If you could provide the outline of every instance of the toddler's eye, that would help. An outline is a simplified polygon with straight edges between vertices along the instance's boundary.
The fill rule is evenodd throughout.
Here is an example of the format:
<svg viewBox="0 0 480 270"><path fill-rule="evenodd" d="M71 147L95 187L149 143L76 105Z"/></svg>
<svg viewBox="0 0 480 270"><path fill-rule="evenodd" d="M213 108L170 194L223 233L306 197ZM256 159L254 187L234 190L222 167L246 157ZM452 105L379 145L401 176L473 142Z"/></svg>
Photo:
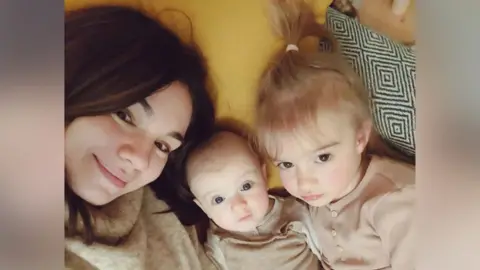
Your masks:
<svg viewBox="0 0 480 270"><path fill-rule="evenodd" d="M224 200L224 198L219 196L215 197L213 199L214 204L219 204L223 202Z"/></svg>
<svg viewBox="0 0 480 270"><path fill-rule="evenodd" d="M249 183L246 183L242 185L242 189L240 190L244 191L248 190L252 188L252 183L248 182Z"/></svg>
<svg viewBox="0 0 480 270"><path fill-rule="evenodd" d="M293 167L293 163L289 162L280 162L282 163L278 163L277 166L278 167L281 169L288 169Z"/></svg>
<svg viewBox="0 0 480 270"><path fill-rule="evenodd" d="M331 154L320 154L322 155L318 155L317 162L323 163L330 160L331 158Z"/></svg>

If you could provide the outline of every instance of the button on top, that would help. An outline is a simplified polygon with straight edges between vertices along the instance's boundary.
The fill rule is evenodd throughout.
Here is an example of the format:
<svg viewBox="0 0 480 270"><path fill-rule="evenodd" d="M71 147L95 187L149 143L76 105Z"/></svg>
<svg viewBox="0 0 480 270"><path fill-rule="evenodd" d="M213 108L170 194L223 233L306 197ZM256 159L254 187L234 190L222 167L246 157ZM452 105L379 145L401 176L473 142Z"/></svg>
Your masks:
<svg viewBox="0 0 480 270"><path fill-rule="evenodd" d="M333 218L337 217L338 215L339 214L335 211L332 211L331 214Z"/></svg>
<svg viewBox="0 0 480 270"><path fill-rule="evenodd" d="M336 236L337 234L338 233L334 230L331 231L332 236Z"/></svg>

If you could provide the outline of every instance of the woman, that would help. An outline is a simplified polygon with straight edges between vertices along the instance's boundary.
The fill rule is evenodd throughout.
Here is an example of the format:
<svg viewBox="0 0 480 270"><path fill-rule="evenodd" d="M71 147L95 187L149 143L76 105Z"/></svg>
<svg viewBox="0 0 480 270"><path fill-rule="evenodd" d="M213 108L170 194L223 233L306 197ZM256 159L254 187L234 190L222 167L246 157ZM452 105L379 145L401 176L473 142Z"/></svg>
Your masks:
<svg viewBox="0 0 480 270"><path fill-rule="evenodd" d="M193 215L182 210L189 208L180 199L179 191L174 188L175 175L182 172L183 153L189 144L202 140L211 130L214 120L214 112L211 100L205 88L206 71L198 52L181 43L175 35L153 20L132 9L117 7L95 7L67 14L65 25L65 101L65 157L66 179L65 187L66 207L65 225L66 241L66 267L73 269L211 269L212 265L205 255L198 240L195 228L181 225L180 219ZM155 182L156 195L148 185L158 178Z"/></svg>

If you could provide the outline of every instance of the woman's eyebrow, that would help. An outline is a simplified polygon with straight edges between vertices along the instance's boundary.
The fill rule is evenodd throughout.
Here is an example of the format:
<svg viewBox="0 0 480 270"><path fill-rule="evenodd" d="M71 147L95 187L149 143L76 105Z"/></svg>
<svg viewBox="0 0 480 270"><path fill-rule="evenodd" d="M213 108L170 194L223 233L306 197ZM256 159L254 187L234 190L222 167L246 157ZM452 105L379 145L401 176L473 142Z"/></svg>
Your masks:
<svg viewBox="0 0 480 270"><path fill-rule="evenodd" d="M184 141L184 137L178 132L174 131L167 134L167 136L169 136L177 140L181 143L185 142Z"/></svg>
<svg viewBox="0 0 480 270"><path fill-rule="evenodd" d="M141 105L145 112L147 116L151 117L154 113L152 108L149 104L145 99L141 100L139 102L140 106Z"/></svg>
<svg viewBox="0 0 480 270"><path fill-rule="evenodd" d="M155 113L154 112L152 108L149 104L144 98L143 100L139 101L139 103L142 107L147 115L148 116L150 117L151 116ZM185 142L184 141L184 137L178 132L174 131L168 133L167 136L171 137L177 140L181 143Z"/></svg>

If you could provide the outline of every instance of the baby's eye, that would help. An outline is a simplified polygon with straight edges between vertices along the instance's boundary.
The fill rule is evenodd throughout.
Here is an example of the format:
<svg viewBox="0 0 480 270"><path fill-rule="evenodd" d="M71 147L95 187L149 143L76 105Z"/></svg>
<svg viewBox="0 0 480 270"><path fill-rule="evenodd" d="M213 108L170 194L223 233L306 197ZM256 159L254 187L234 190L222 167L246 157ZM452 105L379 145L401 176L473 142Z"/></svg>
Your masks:
<svg viewBox="0 0 480 270"><path fill-rule="evenodd" d="M331 158L331 154L327 153L328 154L324 154L318 155L317 160L317 162L322 163L323 163L330 160Z"/></svg>
<svg viewBox="0 0 480 270"><path fill-rule="evenodd" d="M245 191L251 189L253 184L249 182L246 182L248 183L244 183L242 186L242 189L240 190Z"/></svg>
<svg viewBox="0 0 480 270"><path fill-rule="evenodd" d="M156 141L158 142L155 142L156 147L161 151L164 153L168 154L172 151L171 150L170 146L166 143L160 141Z"/></svg>
<svg viewBox="0 0 480 270"><path fill-rule="evenodd" d="M219 196L213 198L213 203L215 204L219 204L223 202L224 200L224 198Z"/></svg>
<svg viewBox="0 0 480 270"><path fill-rule="evenodd" d="M289 162L281 162L277 164L277 168L278 167L283 170L288 169L293 167L293 163Z"/></svg>

